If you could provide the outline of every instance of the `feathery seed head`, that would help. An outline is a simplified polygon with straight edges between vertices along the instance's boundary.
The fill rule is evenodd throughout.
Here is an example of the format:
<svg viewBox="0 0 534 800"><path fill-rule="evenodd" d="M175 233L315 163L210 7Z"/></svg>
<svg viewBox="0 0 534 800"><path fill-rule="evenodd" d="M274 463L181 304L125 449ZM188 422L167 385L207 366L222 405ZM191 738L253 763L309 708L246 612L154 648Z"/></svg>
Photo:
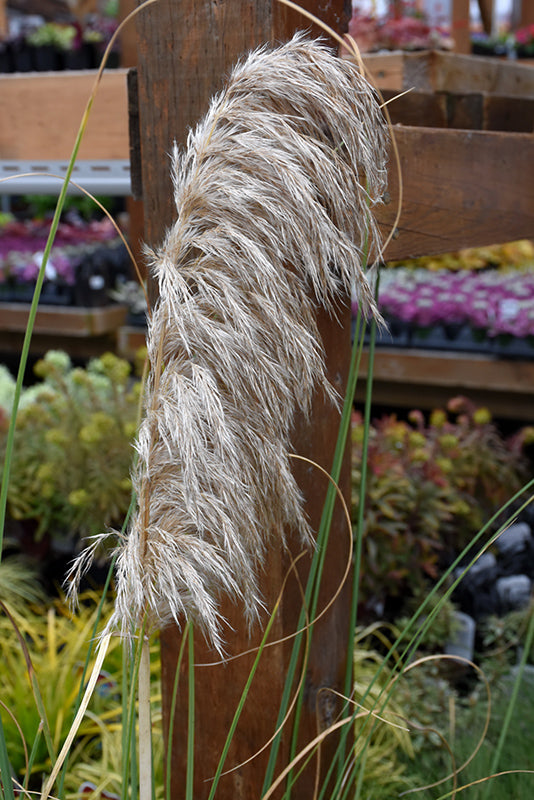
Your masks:
<svg viewBox="0 0 534 800"><path fill-rule="evenodd" d="M189 617L199 624L216 647L221 648L219 601L223 592L243 603L247 618L253 621L262 602L256 579L269 538L295 528L308 543L312 537L287 454L295 410L307 413L317 387L334 399L335 392L326 379L323 350L314 316L318 302L334 314L337 301L356 288L364 312L377 314L362 262L367 251L375 258L381 249L370 209L383 195L386 175L387 130L374 92L352 63L338 59L325 46L298 35L282 47L254 51L235 68L224 91L213 100L206 116L190 134L185 151L174 150L173 169L177 218L160 250L153 255L153 273L159 284L159 299L149 324L148 348L151 370L146 392L146 411L138 439L139 464L133 479L139 504L118 558L116 622L126 631L147 613L155 626Z"/></svg>

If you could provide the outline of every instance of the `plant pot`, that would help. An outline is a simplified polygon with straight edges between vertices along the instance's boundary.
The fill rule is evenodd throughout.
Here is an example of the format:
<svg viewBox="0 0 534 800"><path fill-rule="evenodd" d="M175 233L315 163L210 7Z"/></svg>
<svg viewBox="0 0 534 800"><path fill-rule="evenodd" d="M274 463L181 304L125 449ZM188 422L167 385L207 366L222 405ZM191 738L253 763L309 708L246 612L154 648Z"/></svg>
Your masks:
<svg viewBox="0 0 534 800"><path fill-rule="evenodd" d="M505 359L526 360L531 360L534 356L534 351L529 337L515 337L511 335L499 335L494 338L493 352L498 356Z"/></svg>
<svg viewBox="0 0 534 800"><path fill-rule="evenodd" d="M40 302L44 305L52 305L69 306L74 304L74 287L65 283L49 281L44 283L40 299Z"/></svg>
<svg viewBox="0 0 534 800"><path fill-rule="evenodd" d="M52 45L43 45L32 48L32 53L34 69L39 72L48 71L58 71L62 66L61 53Z"/></svg>
<svg viewBox="0 0 534 800"><path fill-rule="evenodd" d="M93 46L87 43L83 43L80 47L66 51L63 56L63 65L65 70L87 70L95 68L95 58Z"/></svg>
<svg viewBox="0 0 534 800"><path fill-rule="evenodd" d="M112 287L109 269L107 262L100 250L96 251L86 257L78 269L74 293L76 305L90 308L104 306L110 303L109 293Z"/></svg>
<svg viewBox="0 0 534 800"><path fill-rule="evenodd" d="M11 292L11 302L24 303L28 304L32 302L35 288L34 284L17 284L12 287Z"/></svg>
<svg viewBox="0 0 534 800"><path fill-rule="evenodd" d="M11 47L12 63L14 72L22 72L20 73L30 72L34 70L33 62L32 49L24 42L14 42Z"/></svg>
<svg viewBox="0 0 534 800"><path fill-rule="evenodd" d="M13 62L11 50L10 45L6 42L0 42L0 73L4 74L13 72Z"/></svg>
<svg viewBox="0 0 534 800"><path fill-rule="evenodd" d="M146 313L136 313L128 311L126 318L126 325L134 327L144 328L146 325Z"/></svg>

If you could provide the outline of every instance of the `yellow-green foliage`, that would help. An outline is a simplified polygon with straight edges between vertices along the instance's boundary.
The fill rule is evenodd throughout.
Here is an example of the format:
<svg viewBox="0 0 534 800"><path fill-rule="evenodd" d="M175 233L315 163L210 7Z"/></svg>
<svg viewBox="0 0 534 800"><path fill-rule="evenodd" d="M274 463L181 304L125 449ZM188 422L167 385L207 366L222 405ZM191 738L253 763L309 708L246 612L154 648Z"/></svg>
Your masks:
<svg viewBox="0 0 534 800"><path fill-rule="evenodd" d="M15 519L32 519L37 521L37 537L48 531L54 536L84 535L101 532L108 526L120 526L130 502L131 488L129 473L133 455L131 443L135 434L139 400L139 382L130 378L130 364L110 353L90 362L87 369L73 367L66 353L51 351L36 366L35 370L41 381L23 392L18 415L8 497L8 514ZM0 451L6 434L4 425L0 433Z"/></svg>
<svg viewBox="0 0 534 800"><path fill-rule="evenodd" d="M394 690L390 692L396 674L390 665L384 663L383 656L375 648L379 638L384 639L384 631L375 627L358 630L355 641L354 656L354 701L361 706L361 712L366 710L376 716L361 714L355 723L355 756L357 761L355 783L360 785L359 798L388 799L397 796L401 791L409 788L410 784L405 773L405 766L399 756L402 752L406 758L414 757L405 707L398 701Z"/></svg>
<svg viewBox="0 0 534 800"><path fill-rule="evenodd" d="M11 609L13 622L4 615L0 615L0 695L2 702L1 714L10 761L17 776L22 779L26 771L25 748L29 754L37 742L33 773L51 768L47 748L43 734L39 731L41 720L30 678L27 660L29 656L42 698L54 748L57 755L72 722L86 656L92 639L97 610L95 598L86 597L78 613L71 613L66 605L58 601L48 608L41 606L29 606L24 609ZM94 714L101 715L111 704L115 717L118 710L118 694L121 669L119 640L113 640L104 668L110 675L110 682L116 686L115 697L95 692L91 707ZM88 718L82 724L80 736L87 734L93 724ZM105 616L110 614L110 604L105 607ZM26 653L22 646L21 637L25 641Z"/></svg>
<svg viewBox="0 0 534 800"><path fill-rule="evenodd" d="M103 792L121 797L123 749L123 733L121 724L111 725L97 719L94 726L98 729L98 735L82 741L73 754L74 762L67 775L65 782L66 800L79 800L79 786L88 781L96 787L93 793L83 797L87 800L101 800ZM156 800L164 797L163 765L165 760L164 743L161 728L161 712L152 714L152 728L153 738L152 745L154 772L154 788Z"/></svg>
<svg viewBox="0 0 534 800"><path fill-rule="evenodd" d="M59 753L74 717L84 671L86 684L95 659L95 625L98 613L98 595L89 594L82 595L80 609L73 613L64 602L59 600L49 607L39 605L11 608L12 621L4 614L0 615L0 710L9 758L16 778L22 782L26 777L28 756L34 750L34 762L30 770L29 787L39 787L41 773L50 773L51 761L41 726L41 717L30 677L29 658L42 700L55 754ZM84 781L90 781L107 790L120 793L121 760L123 756L122 733L122 690L129 692L129 679L125 684L123 659L126 658L126 674L131 674L133 652L124 652L119 637L111 640L98 683L76 737L69 759L65 782L66 796L77 797L77 790ZM158 682L160 672L156 646L152 650L151 667L153 680L152 703L156 748L162 749L160 692ZM112 605L109 600L103 606L98 633L111 615ZM86 666L88 652L91 645L94 649ZM163 785L159 774L158 783Z"/></svg>

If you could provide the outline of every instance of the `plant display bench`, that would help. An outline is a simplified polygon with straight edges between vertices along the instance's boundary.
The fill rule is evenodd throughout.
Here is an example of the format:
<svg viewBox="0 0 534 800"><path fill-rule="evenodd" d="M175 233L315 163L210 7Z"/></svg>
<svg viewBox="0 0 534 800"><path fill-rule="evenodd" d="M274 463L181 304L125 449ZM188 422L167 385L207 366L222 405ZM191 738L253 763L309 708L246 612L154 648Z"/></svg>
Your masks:
<svg viewBox="0 0 534 800"><path fill-rule="evenodd" d="M65 349L72 357L85 358L101 354L107 350L117 351L118 333L125 320L127 311L124 305L114 304L108 306L92 308L53 306L41 306L37 313L32 342L32 354L41 356L50 349ZM3 352L13 354L20 353L29 313L29 305L14 303L0 303L0 348Z"/></svg>
<svg viewBox="0 0 534 800"><path fill-rule="evenodd" d="M13 74L0 76L0 104L2 108L2 120L10 123L0 125L0 180L0 194L58 194L80 123L96 77L96 71L78 72ZM73 179L93 194L121 195L130 193L128 123L126 70L114 70L103 75L82 142ZM75 357L86 358L110 349L117 350L118 331L124 322L126 311L124 306L111 305L94 308L40 306L31 347L33 355L40 355L50 348L63 348ZM15 303L0 303L0 352L19 353L30 305ZM26 173L26 178L12 180L19 173Z"/></svg>
<svg viewBox="0 0 534 800"><path fill-rule="evenodd" d="M438 352L417 349L403 350L399 348L389 349L384 347L375 351L373 374L373 398L376 405L389 406L394 397L396 406L409 410L416 408L426 410L444 406L447 400L457 395L465 395L475 403L489 408L494 416L530 422L533 418L534 398L534 361L499 359L483 354ZM368 374L368 353L364 353L360 372L362 379ZM361 385L357 390L356 400L364 400L364 389Z"/></svg>

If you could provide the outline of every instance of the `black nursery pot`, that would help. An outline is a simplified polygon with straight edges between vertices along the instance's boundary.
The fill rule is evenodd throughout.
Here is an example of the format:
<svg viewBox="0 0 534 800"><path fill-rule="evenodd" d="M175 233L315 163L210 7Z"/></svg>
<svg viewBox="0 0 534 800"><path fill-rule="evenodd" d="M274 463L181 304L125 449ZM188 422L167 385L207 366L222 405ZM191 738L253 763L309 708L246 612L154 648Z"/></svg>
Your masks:
<svg viewBox="0 0 534 800"><path fill-rule="evenodd" d="M48 71L59 71L62 67L62 61L60 51L52 45L42 45L37 47L32 48L33 61L34 69L39 72Z"/></svg>
<svg viewBox="0 0 534 800"><path fill-rule="evenodd" d="M13 61L11 48L8 42L0 42L0 73L4 74L13 72Z"/></svg>
<svg viewBox="0 0 534 800"><path fill-rule="evenodd" d="M63 65L66 70L85 70L94 69L96 65L95 51L93 46L88 43L84 43L79 47L65 51L63 58Z"/></svg>
<svg viewBox="0 0 534 800"><path fill-rule="evenodd" d="M92 308L110 304L109 292L112 287L109 266L103 252L99 249L87 255L76 271L76 283L74 289L75 302L77 306Z"/></svg>
<svg viewBox="0 0 534 800"><path fill-rule="evenodd" d="M10 48L11 52L13 71L16 72L30 72L34 70L32 48L23 41L16 41L12 43Z"/></svg>

